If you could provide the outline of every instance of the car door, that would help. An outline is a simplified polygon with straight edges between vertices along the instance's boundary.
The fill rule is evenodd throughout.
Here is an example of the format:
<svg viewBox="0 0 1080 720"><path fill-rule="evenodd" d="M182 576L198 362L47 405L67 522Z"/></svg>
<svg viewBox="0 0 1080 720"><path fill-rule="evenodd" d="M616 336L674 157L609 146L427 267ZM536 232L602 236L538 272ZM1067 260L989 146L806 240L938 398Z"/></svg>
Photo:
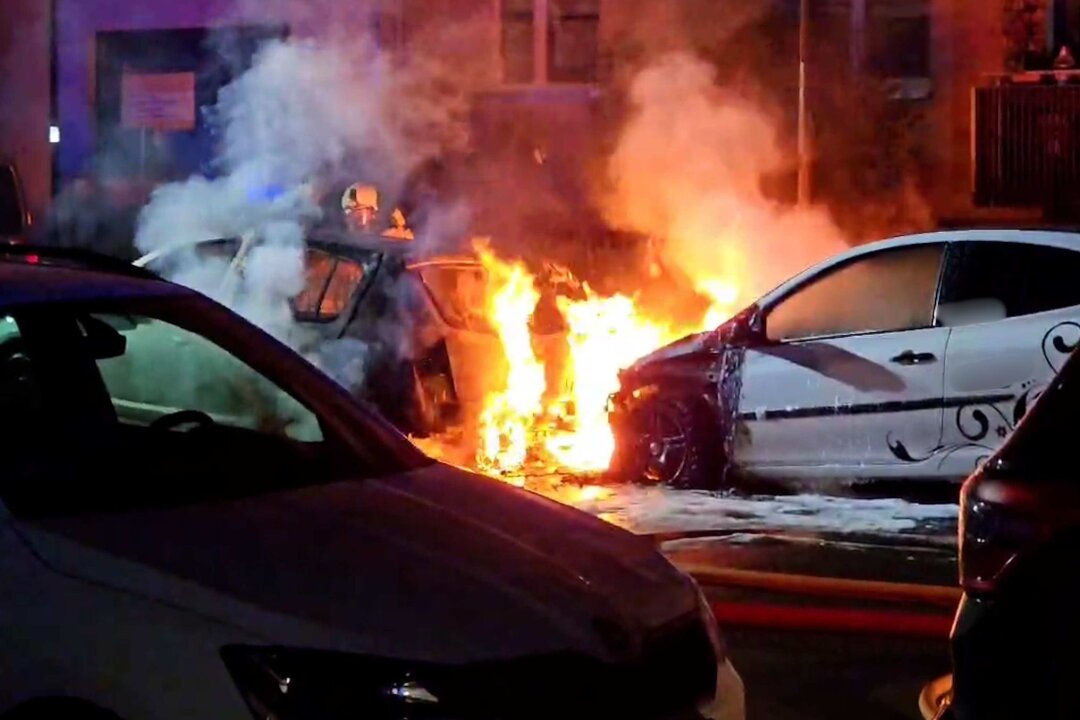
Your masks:
<svg viewBox="0 0 1080 720"><path fill-rule="evenodd" d="M739 409L742 432L737 434L735 463L768 474L801 475L890 475L903 462L899 459L936 447L940 443L944 361L949 329L934 327L934 313L945 244L928 243L881 250L831 266L763 308L766 340L745 352Z"/></svg>
<svg viewBox="0 0 1080 720"><path fill-rule="evenodd" d="M949 251L939 310L939 323L951 329L945 360L945 414L942 441L935 454L943 470L959 476L968 474L1004 441L1080 341L1080 252L1066 247L987 239L955 244Z"/></svg>

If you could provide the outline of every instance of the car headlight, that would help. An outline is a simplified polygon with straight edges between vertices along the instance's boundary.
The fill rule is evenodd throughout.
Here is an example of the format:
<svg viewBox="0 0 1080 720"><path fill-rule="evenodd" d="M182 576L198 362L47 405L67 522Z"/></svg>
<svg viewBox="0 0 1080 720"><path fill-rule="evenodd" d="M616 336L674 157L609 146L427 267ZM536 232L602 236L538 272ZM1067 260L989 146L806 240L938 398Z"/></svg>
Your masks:
<svg viewBox="0 0 1080 720"><path fill-rule="evenodd" d="M453 692L443 698L441 688L447 681L436 676L439 671L435 665L412 663L333 652L285 649L273 647L227 646L220 653L250 710L258 720L328 720L366 718L385 720L407 717L419 720L446 720L457 717Z"/></svg>

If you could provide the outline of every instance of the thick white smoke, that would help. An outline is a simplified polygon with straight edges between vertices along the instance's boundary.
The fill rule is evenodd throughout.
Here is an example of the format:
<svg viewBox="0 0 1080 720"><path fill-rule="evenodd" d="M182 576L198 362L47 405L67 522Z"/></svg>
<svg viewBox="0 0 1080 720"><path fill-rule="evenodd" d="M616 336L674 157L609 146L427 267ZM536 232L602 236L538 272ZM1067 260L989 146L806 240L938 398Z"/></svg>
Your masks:
<svg viewBox="0 0 1080 720"><path fill-rule="evenodd" d="M339 183L360 180L374 183L391 198L411 171L424 161L465 142L466 90L442 78L439 65L421 54L405 58L382 52L370 38L358 34L338 40L297 39L271 42L259 50L250 69L222 91L211 113L221 138L215 178L195 177L157 189L140 215L136 244L141 252L162 256L152 265L173 279L219 299L283 340L299 345L301 334L293 321L289 302L305 285L304 240L306 231L320 216L321 193ZM215 238L246 239L251 243L241 277L227 275L228 259L195 250L194 243ZM357 381L359 348L350 346L348 354L339 347L317 355L333 374Z"/></svg>
<svg viewBox="0 0 1080 720"><path fill-rule="evenodd" d="M842 234L824 210L790 208L766 196L761 179L786 166L776 120L743 93L717 85L715 67L687 52L667 54L637 74L630 87L630 112L608 164L610 189L604 212L612 224L663 239L663 257L701 285L718 277L736 284L745 303L805 266L846 246Z"/></svg>

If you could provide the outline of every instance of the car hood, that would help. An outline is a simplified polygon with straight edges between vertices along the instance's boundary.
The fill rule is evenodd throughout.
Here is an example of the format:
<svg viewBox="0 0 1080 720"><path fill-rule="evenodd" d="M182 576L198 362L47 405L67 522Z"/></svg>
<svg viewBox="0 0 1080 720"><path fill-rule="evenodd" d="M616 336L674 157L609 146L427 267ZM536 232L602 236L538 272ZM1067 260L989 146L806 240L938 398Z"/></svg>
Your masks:
<svg viewBox="0 0 1080 720"><path fill-rule="evenodd" d="M436 661L463 662L570 650L612 660L624 657L654 630L696 611L696 595L690 580L676 570L646 541L577 511L501 483L441 465L388 479L345 482L217 504L35 521L24 528L40 558L60 572L140 594L239 625L278 643L277 624L284 617L364 640L354 650ZM228 609L236 604L268 613L279 621L261 623ZM86 562L72 548L91 550L117 562ZM193 584L206 594L180 592Z"/></svg>
<svg viewBox="0 0 1080 720"><path fill-rule="evenodd" d="M631 373L658 362L699 354L708 350L715 332L709 331L686 336L654 351L640 358L626 370Z"/></svg>

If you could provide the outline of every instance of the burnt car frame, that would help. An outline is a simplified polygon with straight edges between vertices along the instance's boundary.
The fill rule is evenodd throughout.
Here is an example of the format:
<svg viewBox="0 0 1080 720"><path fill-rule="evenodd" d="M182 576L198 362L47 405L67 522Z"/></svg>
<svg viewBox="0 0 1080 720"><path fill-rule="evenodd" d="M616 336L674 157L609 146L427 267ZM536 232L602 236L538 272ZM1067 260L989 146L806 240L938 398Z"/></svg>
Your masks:
<svg viewBox="0 0 1080 720"><path fill-rule="evenodd" d="M500 369L493 360L502 357L501 341L484 313L489 284L489 272L474 255L419 255L410 241L333 227L309 232L304 241L306 280L303 290L291 300L292 313L303 334L295 344L360 398L372 404L402 431L419 438L441 433L479 415L479 407ZM136 264L173 276L171 263L188 261L192 255L222 258L225 281L243 271L245 259L257 242L231 237L185 244L140 258ZM565 342L565 327L554 305L557 281L553 280L541 295L548 312L538 312L533 322L540 352L550 358L549 365L556 366ZM362 368L343 374L319 362L318 357L337 343Z"/></svg>

